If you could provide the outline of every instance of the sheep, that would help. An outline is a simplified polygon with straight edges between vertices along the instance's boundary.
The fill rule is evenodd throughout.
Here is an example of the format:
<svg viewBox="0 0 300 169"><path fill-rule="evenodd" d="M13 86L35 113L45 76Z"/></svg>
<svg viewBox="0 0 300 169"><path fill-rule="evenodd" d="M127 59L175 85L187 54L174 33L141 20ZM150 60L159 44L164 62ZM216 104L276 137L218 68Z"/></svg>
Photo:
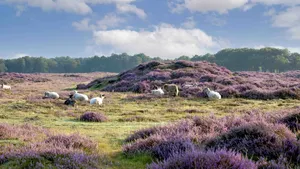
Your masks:
<svg viewBox="0 0 300 169"><path fill-rule="evenodd" d="M178 86L174 84L165 84L163 87L163 88L166 92L168 95L176 97L177 95L178 97L179 91Z"/></svg>
<svg viewBox="0 0 300 169"><path fill-rule="evenodd" d="M54 92L51 92L47 91L44 93L44 95L43 99L47 98L54 99L58 99L59 97L58 93Z"/></svg>
<svg viewBox="0 0 300 169"><path fill-rule="evenodd" d="M78 93L75 89L75 91L73 91L73 97L71 97L75 100L80 101L89 101L88 96L84 94L82 94Z"/></svg>
<svg viewBox="0 0 300 169"><path fill-rule="evenodd" d="M221 96L218 92L210 90L209 88L205 88L203 91L207 94L208 98L212 100L213 99L221 99Z"/></svg>
<svg viewBox="0 0 300 169"><path fill-rule="evenodd" d="M95 104L102 105L103 104L103 100L105 97L105 95L103 94L101 94L100 97L97 97L93 98L90 100L90 104L93 104L91 105Z"/></svg>
<svg viewBox="0 0 300 169"><path fill-rule="evenodd" d="M156 96L163 95L164 95L164 91L160 88L162 87L158 87L157 89L153 90L151 90L151 93L154 95L158 95Z"/></svg>
<svg viewBox="0 0 300 169"><path fill-rule="evenodd" d="M2 89L7 90L11 90L11 86L2 84L1 87Z"/></svg>
<svg viewBox="0 0 300 169"><path fill-rule="evenodd" d="M73 94L70 94L68 99L63 103L66 105L70 105L74 107L76 102L76 100L73 100Z"/></svg>

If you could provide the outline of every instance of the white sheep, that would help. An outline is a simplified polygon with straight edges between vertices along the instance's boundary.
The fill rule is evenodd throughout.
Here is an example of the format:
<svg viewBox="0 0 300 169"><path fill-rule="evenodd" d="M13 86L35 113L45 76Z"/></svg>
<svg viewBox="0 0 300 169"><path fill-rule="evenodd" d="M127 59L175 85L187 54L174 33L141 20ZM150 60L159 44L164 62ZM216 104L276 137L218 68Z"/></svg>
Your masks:
<svg viewBox="0 0 300 169"><path fill-rule="evenodd" d="M164 95L164 92L161 88L161 87L158 88L154 90L151 90L151 93L154 95L158 95L156 96L163 95Z"/></svg>
<svg viewBox="0 0 300 169"><path fill-rule="evenodd" d="M208 88L205 88L204 91L207 95L209 99L221 99L221 95L217 92L216 91L212 91Z"/></svg>
<svg viewBox="0 0 300 169"><path fill-rule="evenodd" d="M58 93L54 92L51 92L47 91L44 93L44 97L42 98L49 98L54 99L58 99L59 97Z"/></svg>
<svg viewBox="0 0 300 169"><path fill-rule="evenodd" d="M102 105L103 104L103 100L105 97L105 95L103 94L101 95L99 96L101 97L96 97L91 99L90 102L90 104L93 104L91 105L95 104Z"/></svg>
<svg viewBox="0 0 300 169"><path fill-rule="evenodd" d="M11 90L11 86L2 84L1 87L3 89L7 90Z"/></svg>
<svg viewBox="0 0 300 169"><path fill-rule="evenodd" d="M88 96L84 94L79 93L75 90L73 93L73 98L74 100L83 101L89 101Z"/></svg>

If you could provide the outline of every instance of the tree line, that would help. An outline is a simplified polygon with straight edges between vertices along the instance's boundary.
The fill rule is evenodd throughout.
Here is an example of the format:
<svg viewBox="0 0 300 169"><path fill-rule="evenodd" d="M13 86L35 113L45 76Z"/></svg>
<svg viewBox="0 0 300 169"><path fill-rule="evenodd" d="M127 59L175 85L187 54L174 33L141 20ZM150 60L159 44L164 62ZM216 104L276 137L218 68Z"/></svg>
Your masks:
<svg viewBox="0 0 300 169"><path fill-rule="evenodd" d="M85 58L74 58L67 56L51 58L26 56L21 58L4 60L0 58L0 72L9 72L32 73L73 73L94 72L98 71L107 72L121 72L134 67L139 64L153 60L163 61L163 59L156 57L151 57L144 54L129 55L125 53L122 54L113 54L109 57L101 56L102 57L96 56ZM259 49L243 48L239 48L237 49L225 49L220 51L215 54L196 55L192 57L182 56L174 60L204 61L212 62L225 67L233 71L253 71L276 72L281 72L291 70L300 70L300 53L291 53L288 49L266 48Z"/></svg>

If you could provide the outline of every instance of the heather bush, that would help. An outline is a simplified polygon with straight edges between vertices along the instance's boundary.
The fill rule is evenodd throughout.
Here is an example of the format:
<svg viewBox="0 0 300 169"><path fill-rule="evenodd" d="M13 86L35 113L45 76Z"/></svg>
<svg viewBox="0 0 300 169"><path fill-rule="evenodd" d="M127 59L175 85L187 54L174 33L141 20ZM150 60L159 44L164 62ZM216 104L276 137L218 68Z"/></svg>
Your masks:
<svg viewBox="0 0 300 169"><path fill-rule="evenodd" d="M16 168L57 168L61 169L66 168L78 169L87 168L97 168L99 157L92 155L88 155L80 151L72 149L67 149L63 147L56 146L52 146L47 144L34 144L27 146L20 149L7 150L4 154L0 155L0 165L7 163L14 164Z"/></svg>
<svg viewBox="0 0 300 169"><path fill-rule="evenodd" d="M177 154L171 157L164 161L150 164L147 168L150 169L256 169L258 165L250 160L246 159L240 154L231 151L219 150L217 151L192 151L185 153Z"/></svg>
<svg viewBox="0 0 300 169"><path fill-rule="evenodd" d="M72 148L76 149L80 149L93 150L97 148L97 144L91 140L85 137L81 136L77 134L73 134L71 135L56 135L48 137L45 141L45 143L53 145L55 147L63 147L68 149Z"/></svg>
<svg viewBox="0 0 300 169"><path fill-rule="evenodd" d="M108 120L108 119L105 115L101 113L91 112L85 112L84 114L80 116L79 120L81 121L90 122L104 122Z"/></svg>
<svg viewBox="0 0 300 169"><path fill-rule="evenodd" d="M300 113L296 113L289 115L279 120L279 122L280 122L286 125L291 131L296 132L300 130Z"/></svg>
<svg viewBox="0 0 300 169"><path fill-rule="evenodd" d="M23 141L29 141L38 140L39 138L43 138L49 135L49 131L46 130L40 127L36 127L28 124L22 125L16 125L0 124L0 140L3 139L17 139Z"/></svg>
<svg viewBox="0 0 300 169"><path fill-rule="evenodd" d="M269 159L277 159L284 148L284 142L287 140L291 140L295 141L296 137L290 130L283 125L279 124L271 124L259 122L260 123L255 123L243 125L239 127L233 128L229 131L209 141L206 145L206 149L215 149L224 148L229 149L245 154L254 159L258 159L261 157L265 157Z"/></svg>

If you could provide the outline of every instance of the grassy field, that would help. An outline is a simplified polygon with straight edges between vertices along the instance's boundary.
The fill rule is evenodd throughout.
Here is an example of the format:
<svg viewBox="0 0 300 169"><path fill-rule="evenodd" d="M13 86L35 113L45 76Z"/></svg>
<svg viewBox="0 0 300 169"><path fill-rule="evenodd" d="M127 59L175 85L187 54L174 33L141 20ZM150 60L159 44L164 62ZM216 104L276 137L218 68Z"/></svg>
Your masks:
<svg viewBox="0 0 300 169"><path fill-rule="evenodd" d="M139 94L129 93L104 93L106 96L103 106L94 106L84 103L80 103L75 107L67 107L63 103L70 90L80 83L85 83L97 77L105 76L99 72L92 74L80 74L80 77L64 77L63 74L47 74L39 75L50 79L51 81L38 83L30 82L26 82L12 85L12 91L0 91L0 123L17 124L23 124L28 123L33 125L45 127L57 133L79 133L88 137L98 142L98 151L106 160L100 168L145 168L146 164L152 161L151 157L145 154L128 157L122 154L122 148L123 140L134 131L151 126L160 125L175 121L191 116L207 116L211 114L218 116L224 116L234 114L242 114L248 111L253 111L258 110L264 112L271 112L277 110L291 108L298 106L299 100L279 100L261 101L241 99L223 99L219 101L209 101L204 99L168 98L144 99L138 99ZM87 111L104 113L110 119L106 122L100 123L82 122L77 120L80 115ZM40 99L46 90L55 91L62 95L62 99L56 100ZM90 97L98 96L102 92L94 90L95 91L82 90L81 93L85 93ZM0 140L2 144L16 144L16 140ZM5 164L0 168L9 166Z"/></svg>

